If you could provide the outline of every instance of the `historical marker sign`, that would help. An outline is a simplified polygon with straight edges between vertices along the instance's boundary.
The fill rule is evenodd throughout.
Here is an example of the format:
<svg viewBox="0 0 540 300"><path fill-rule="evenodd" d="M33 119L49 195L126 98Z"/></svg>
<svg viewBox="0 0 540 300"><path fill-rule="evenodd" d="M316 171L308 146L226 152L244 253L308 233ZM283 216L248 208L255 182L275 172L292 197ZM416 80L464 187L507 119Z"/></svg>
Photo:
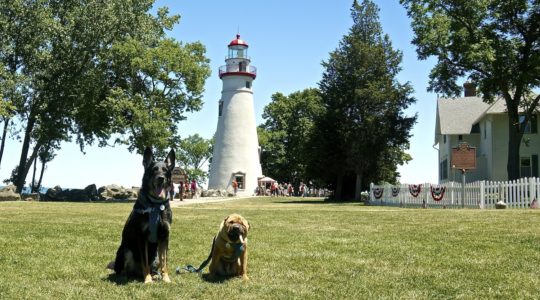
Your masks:
<svg viewBox="0 0 540 300"><path fill-rule="evenodd" d="M187 176L180 167L175 167L172 172L172 179L173 183L178 184L182 183L181 182L185 183L187 180Z"/></svg>
<svg viewBox="0 0 540 300"><path fill-rule="evenodd" d="M457 169L465 170L476 169L476 147L471 147L466 143L460 143L457 148L452 148L451 155L451 164L452 168Z"/></svg>

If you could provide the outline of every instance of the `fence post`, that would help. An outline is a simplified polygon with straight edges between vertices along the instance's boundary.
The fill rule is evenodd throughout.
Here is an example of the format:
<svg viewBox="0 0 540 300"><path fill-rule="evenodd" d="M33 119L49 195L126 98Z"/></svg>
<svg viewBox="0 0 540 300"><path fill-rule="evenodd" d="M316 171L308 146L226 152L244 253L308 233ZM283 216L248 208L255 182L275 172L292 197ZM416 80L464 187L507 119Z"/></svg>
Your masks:
<svg viewBox="0 0 540 300"><path fill-rule="evenodd" d="M425 198L425 207L423 208L427 208L428 206L428 202L430 202L431 196L431 188L430 190L431 184L427 183L425 183L424 186L425 194L424 192Z"/></svg>
<svg viewBox="0 0 540 300"><path fill-rule="evenodd" d="M528 201L529 205L535 198L536 194L536 188L535 179L534 177L530 177L529 180L529 197Z"/></svg>
<svg viewBox="0 0 540 300"><path fill-rule="evenodd" d="M451 194L450 192L451 201L451 205L453 209L454 207L455 200L454 197L454 182L452 182L454 181L450 182L450 188Z"/></svg>
<svg viewBox="0 0 540 300"><path fill-rule="evenodd" d="M374 182L370 183L370 186L369 197L368 201L371 205L373 198L374 200L373 191L374 183L372 183Z"/></svg>
<svg viewBox="0 0 540 300"><path fill-rule="evenodd" d="M485 207L485 181L480 181L480 209L484 209Z"/></svg>

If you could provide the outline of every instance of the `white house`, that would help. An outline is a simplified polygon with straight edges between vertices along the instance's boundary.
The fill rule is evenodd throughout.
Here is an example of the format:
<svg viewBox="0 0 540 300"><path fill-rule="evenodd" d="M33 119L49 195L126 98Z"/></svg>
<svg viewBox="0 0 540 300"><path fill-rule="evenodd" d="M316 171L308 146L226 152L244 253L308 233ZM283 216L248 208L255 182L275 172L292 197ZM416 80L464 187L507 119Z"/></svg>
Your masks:
<svg viewBox="0 0 540 300"><path fill-rule="evenodd" d="M507 170L508 140L508 119L506 111L506 105L504 99L500 98L491 104L484 103L481 98L476 95L475 86L465 83L465 96L460 98L438 98L437 103L434 148L438 149L439 175L439 182L456 181L461 181L461 170L452 169L451 162L451 150L461 142L466 142L472 147L476 147L476 170L467 171L466 178L468 182L479 180L508 181ZM537 128L537 113L526 126L520 149L520 177L538 177L539 171L538 156L540 152L540 138Z"/></svg>

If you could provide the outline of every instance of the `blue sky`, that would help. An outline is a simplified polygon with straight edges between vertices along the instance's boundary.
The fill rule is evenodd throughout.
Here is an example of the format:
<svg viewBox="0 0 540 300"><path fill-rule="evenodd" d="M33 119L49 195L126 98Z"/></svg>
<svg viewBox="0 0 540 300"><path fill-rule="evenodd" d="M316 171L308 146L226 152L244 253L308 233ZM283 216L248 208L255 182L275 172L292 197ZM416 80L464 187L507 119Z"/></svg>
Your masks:
<svg viewBox="0 0 540 300"><path fill-rule="evenodd" d="M240 0L232 1L204 0L190 1L158 0L155 7L168 6L171 13L181 15L180 23L168 34L181 42L201 41L206 47L206 55L211 61L212 76L206 80L203 110L187 115L188 119L179 124L182 137L197 133L206 138L212 137L217 125L217 106L221 93L221 82L217 74L218 67L224 64L228 44L238 32L249 45L249 54L258 73L253 85L257 125L263 122L261 115L265 106L270 102L272 94L276 92L287 94L310 87L316 87L324 70L321 64L337 46L352 24L350 16L351 0L287 0L259 1ZM398 77L401 82L409 81L414 86L417 103L407 110L407 114L418 113L418 123L413 127L410 152L414 160L399 168L402 183L437 182L437 152L433 147L436 100L436 94L426 92L429 73L435 60L419 61L411 41L413 36L405 9L395 0L375 0L380 9L380 19L384 32L390 36L394 48L403 51L402 71ZM93 183L99 186L115 183L128 187L139 186L143 172L141 156L131 153L124 147L108 148L88 147L85 154L81 153L77 145L64 143L55 160L49 163L44 179L44 187L59 185L64 188L82 188ZM21 144L13 140L8 140L0 171L0 180L7 178L19 159Z"/></svg>

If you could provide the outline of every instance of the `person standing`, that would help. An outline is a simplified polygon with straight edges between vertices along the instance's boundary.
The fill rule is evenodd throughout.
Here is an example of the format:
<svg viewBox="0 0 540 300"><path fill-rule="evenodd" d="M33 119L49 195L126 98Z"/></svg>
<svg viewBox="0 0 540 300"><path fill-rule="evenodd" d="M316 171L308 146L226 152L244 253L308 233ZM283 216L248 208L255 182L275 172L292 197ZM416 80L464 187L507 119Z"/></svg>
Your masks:
<svg viewBox="0 0 540 300"><path fill-rule="evenodd" d="M234 195L236 196L238 188L238 184L235 178L232 183L233 191L234 191Z"/></svg>
<svg viewBox="0 0 540 300"><path fill-rule="evenodd" d="M197 188L197 184L195 179L194 178L191 182L191 186L190 189L191 187L192 198L194 198L196 193Z"/></svg>
<svg viewBox="0 0 540 300"><path fill-rule="evenodd" d="M183 202L184 192L184 184L181 180L178 186L178 190L180 197L179 196L181 202L182 200Z"/></svg>

